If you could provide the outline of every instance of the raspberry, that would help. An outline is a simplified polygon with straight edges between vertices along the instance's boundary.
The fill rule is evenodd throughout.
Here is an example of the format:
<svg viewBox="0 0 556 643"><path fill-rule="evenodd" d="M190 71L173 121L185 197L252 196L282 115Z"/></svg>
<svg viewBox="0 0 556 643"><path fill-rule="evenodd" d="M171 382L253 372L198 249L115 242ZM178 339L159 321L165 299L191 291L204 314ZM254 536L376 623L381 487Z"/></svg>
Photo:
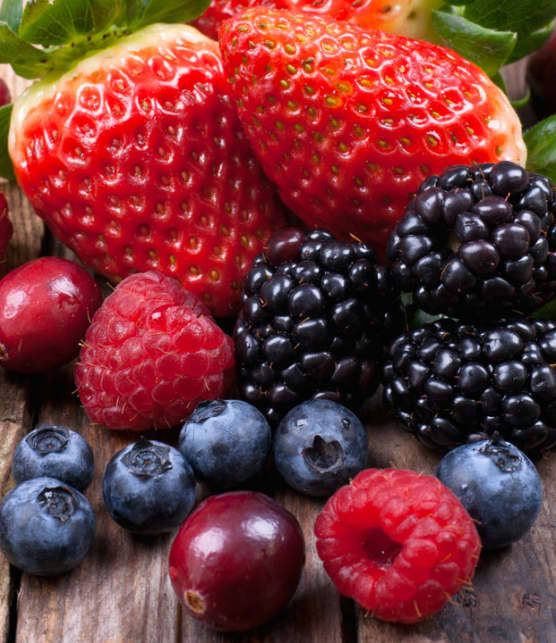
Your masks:
<svg viewBox="0 0 556 643"><path fill-rule="evenodd" d="M131 275L124 279L96 312L86 335L75 377L79 397L91 421L116 429L140 430L173 426L188 416L200 401L220 397L224 393L234 361L232 340L216 324L205 306L174 279L153 271Z"/></svg>
<svg viewBox="0 0 556 643"><path fill-rule="evenodd" d="M415 623L439 611L461 586L470 582L479 556L481 545L474 523L455 495L436 478L407 470L385 469L368 469L358 474L350 484L339 489L328 501L316 520L315 530L317 550L327 572L340 592L354 599L378 618L391 622Z"/></svg>

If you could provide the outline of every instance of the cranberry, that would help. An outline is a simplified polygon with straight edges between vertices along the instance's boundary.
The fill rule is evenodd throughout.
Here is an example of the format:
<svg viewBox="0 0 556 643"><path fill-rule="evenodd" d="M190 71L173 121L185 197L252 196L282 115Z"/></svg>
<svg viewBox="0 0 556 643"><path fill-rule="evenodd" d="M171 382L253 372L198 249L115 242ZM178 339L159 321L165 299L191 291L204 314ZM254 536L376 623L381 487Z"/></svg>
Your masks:
<svg viewBox="0 0 556 643"><path fill-rule="evenodd" d="M208 497L184 522L171 548L169 563L169 571L174 589L190 615L215 629L226 631L243 631L262 625L283 609L293 595L299 582L305 559L303 536L297 519L286 509L264 494L248 491L236 491Z"/></svg>
<svg viewBox="0 0 556 643"><path fill-rule="evenodd" d="M29 262L8 273L0 282L0 362L9 370L28 373L39 372L62 365L75 357L79 349L79 344L94 312L101 302L101 296L95 281L87 271L72 261L55 257L43 257Z"/></svg>
<svg viewBox="0 0 556 643"><path fill-rule="evenodd" d="M11 102L11 97L9 89L6 84L4 80L0 77L0 106L6 105Z"/></svg>

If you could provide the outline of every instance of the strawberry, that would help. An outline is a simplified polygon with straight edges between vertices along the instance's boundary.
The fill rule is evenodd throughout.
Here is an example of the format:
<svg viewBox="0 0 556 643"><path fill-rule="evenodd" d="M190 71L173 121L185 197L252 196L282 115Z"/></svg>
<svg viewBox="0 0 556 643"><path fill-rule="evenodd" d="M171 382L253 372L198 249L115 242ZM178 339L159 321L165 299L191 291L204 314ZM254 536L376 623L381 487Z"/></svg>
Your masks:
<svg viewBox="0 0 556 643"><path fill-rule="evenodd" d="M442 0L316 0L213 0L206 11L193 22L199 30L212 38L217 38L220 24L225 20L251 7L263 6L323 16L338 20L344 20L366 28L379 29L417 38L427 38L432 37L430 26L431 11L442 4Z"/></svg>
<svg viewBox="0 0 556 643"><path fill-rule="evenodd" d="M352 235L371 244L381 253L394 224L399 220L416 189L428 175L440 173L451 164L470 164L506 159L523 163L525 154L520 122L507 98L479 68L448 49L425 42L322 18L258 8L250 10L224 24L219 35L225 69L243 126L267 175L276 183L283 201L310 226L318 226L345 237Z"/></svg>
<svg viewBox="0 0 556 643"><path fill-rule="evenodd" d="M9 136L9 151L18 182L36 210L60 240L73 249L84 264L116 281L135 271L155 269L180 280L186 288L202 298L215 316L233 315L239 303L243 276L273 230L281 225L282 213L273 189L250 150L235 112L224 76L217 43L184 24L148 24L149 16L164 17L165 0L146 0L142 3L129 2L128 10L146 5L150 12L139 21L139 29L130 35L138 18L123 31L112 27L91 35L90 49L86 34L75 42L76 57L67 64L68 48L44 52L31 71L35 75L45 74L45 78L27 89L14 103ZM188 19L187 11L174 9L169 18ZM25 35L35 23L26 24L24 12L19 34ZM73 0L54 0L54 7L73 6Z"/></svg>

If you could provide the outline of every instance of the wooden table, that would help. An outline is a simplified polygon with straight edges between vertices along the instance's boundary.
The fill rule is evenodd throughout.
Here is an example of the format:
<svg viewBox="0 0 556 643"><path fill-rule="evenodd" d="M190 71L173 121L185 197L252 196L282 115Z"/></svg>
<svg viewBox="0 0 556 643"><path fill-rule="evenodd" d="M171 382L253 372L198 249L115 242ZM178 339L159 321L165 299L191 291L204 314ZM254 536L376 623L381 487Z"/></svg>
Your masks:
<svg viewBox="0 0 556 643"><path fill-rule="evenodd" d="M23 376L0 372L0 480L2 497L13 484L10 474L11 455L18 440L40 422L65 424L81 432L93 448L95 456L95 478L87 493L97 517L97 531L93 549L77 569L52 580L25 575L10 567L0 554L0 643L71 643L168 642L209 643L231 641L249 643L419 643L448 641L556 643L556 509L552 501L556 496L556 455L544 458L538 465L544 484L544 498L540 515L531 532L517 544L501 551L482 555L472 586L464 588L436 617L416 626L395 626L375 620L349 600L339 596L323 570L315 551L312 526L323 502L298 495L272 479L263 488L296 515L302 524L307 546L307 562L299 588L289 607L275 621L251 633L226 635L210 631L188 617L181 608L168 580L167 559L172 536L148 539L131 536L112 522L102 504L101 481L104 468L111 455L138 436L118 433L91 426L74 393L71 365L47 375ZM440 457L424 449L389 418L377 400L369 413L369 466L409 468L426 473L433 473ZM40 255L53 254L73 258L72 254L53 240L15 185L5 186L15 231L1 274ZM15 96L23 90L24 81L16 80L6 66L0 66L0 73L8 82ZM519 65L505 73L511 87L518 92L524 66ZM175 443L175 433L157 433L159 439Z"/></svg>

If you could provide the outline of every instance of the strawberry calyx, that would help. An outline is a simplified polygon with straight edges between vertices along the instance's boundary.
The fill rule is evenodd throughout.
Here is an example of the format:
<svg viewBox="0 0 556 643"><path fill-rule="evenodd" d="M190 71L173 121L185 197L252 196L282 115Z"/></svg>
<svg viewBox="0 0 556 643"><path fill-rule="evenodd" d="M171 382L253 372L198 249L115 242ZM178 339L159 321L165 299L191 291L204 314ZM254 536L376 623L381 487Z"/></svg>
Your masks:
<svg viewBox="0 0 556 643"><path fill-rule="evenodd" d="M114 44L119 40L154 23L186 23L197 17L206 9L210 0L31 0L24 5L23 0L3 0L0 10L0 63L9 63L18 75L28 79L42 79L53 82L83 59ZM14 175L7 149L7 138L12 108L11 104L0 108L0 175L11 179Z"/></svg>

